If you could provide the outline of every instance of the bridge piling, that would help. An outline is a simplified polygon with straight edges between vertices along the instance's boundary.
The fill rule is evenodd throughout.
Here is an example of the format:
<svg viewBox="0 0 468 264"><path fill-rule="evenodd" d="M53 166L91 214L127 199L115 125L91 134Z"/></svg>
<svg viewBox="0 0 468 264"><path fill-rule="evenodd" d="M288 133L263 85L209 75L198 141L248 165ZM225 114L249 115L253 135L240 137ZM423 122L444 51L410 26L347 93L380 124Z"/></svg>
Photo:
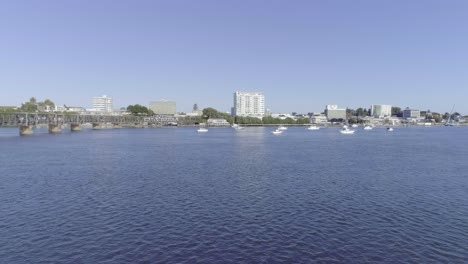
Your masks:
<svg viewBox="0 0 468 264"><path fill-rule="evenodd" d="M53 134L60 133L62 132L62 128L61 125L57 124L50 124L49 123L48 128L49 133Z"/></svg>
<svg viewBox="0 0 468 264"><path fill-rule="evenodd" d="M72 132L74 132L81 131L82 129L80 124L72 123L71 125L70 123L70 128Z"/></svg>
<svg viewBox="0 0 468 264"><path fill-rule="evenodd" d="M31 125L20 125L19 128L19 132L20 136L22 136L33 135L34 133L33 128L35 128Z"/></svg>

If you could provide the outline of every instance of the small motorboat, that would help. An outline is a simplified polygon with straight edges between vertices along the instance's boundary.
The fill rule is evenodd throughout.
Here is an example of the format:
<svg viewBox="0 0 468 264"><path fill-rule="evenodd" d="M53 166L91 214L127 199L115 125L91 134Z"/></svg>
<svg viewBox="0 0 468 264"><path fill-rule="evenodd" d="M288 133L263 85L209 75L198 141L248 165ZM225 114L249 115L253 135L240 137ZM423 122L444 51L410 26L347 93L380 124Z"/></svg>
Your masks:
<svg viewBox="0 0 468 264"><path fill-rule="evenodd" d="M340 132L342 134L351 134L355 133L355 130L351 130L346 127L346 128L341 129Z"/></svg>
<svg viewBox="0 0 468 264"><path fill-rule="evenodd" d="M245 128L240 126L241 125L235 124L231 126L233 127L231 128L234 128L236 130L241 130Z"/></svg>
<svg viewBox="0 0 468 264"><path fill-rule="evenodd" d="M272 134L277 135L279 135L283 133L284 131L277 129L273 131L272 130Z"/></svg>
<svg viewBox="0 0 468 264"><path fill-rule="evenodd" d="M387 127L387 131L390 132L394 131L394 129L390 127Z"/></svg>
<svg viewBox="0 0 468 264"><path fill-rule="evenodd" d="M196 131L200 133L208 132L208 129L203 127L201 127Z"/></svg>
<svg viewBox="0 0 468 264"><path fill-rule="evenodd" d="M319 130L320 128L320 127L312 125L306 129L311 130Z"/></svg>
<svg viewBox="0 0 468 264"><path fill-rule="evenodd" d="M352 126L353 128L357 128L359 126L357 124L353 124Z"/></svg>
<svg viewBox="0 0 468 264"><path fill-rule="evenodd" d="M362 129L367 130L371 130L374 128L372 126L368 125L367 125Z"/></svg>
<svg viewBox="0 0 468 264"><path fill-rule="evenodd" d="M284 131L288 129L288 128L284 126L280 126L276 129L280 131Z"/></svg>

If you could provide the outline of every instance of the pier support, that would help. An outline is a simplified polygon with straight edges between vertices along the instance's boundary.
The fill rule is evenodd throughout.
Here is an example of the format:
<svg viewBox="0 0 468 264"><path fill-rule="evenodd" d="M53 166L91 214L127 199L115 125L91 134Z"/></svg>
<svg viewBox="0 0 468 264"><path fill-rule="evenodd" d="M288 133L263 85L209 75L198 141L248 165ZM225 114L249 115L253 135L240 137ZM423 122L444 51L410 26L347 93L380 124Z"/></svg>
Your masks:
<svg viewBox="0 0 468 264"><path fill-rule="evenodd" d="M72 132L81 131L82 129L80 124L72 124L74 123L70 124L70 128Z"/></svg>
<svg viewBox="0 0 468 264"><path fill-rule="evenodd" d="M20 125L19 128L19 132L20 136L22 136L33 135L34 131L33 130L33 126L31 125Z"/></svg>
<svg viewBox="0 0 468 264"><path fill-rule="evenodd" d="M106 129L111 129L113 128L112 124L100 123L94 123L92 124L93 128L93 129L97 130Z"/></svg>
<svg viewBox="0 0 468 264"><path fill-rule="evenodd" d="M56 133L60 133L62 132L62 128L61 125L55 124L50 124L49 123L48 128L49 133L55 134Z"/></svg>

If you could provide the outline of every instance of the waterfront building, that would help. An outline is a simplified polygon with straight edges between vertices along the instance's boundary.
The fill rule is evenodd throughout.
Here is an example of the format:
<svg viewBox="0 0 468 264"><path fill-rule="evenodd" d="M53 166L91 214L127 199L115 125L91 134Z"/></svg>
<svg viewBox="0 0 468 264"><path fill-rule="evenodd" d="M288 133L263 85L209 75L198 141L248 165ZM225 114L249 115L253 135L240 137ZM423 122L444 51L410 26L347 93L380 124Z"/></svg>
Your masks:
<svg viewBox="0 0 468 264"><path fill-rule="evenodd" d="M371 116L378 117L390 117L392 113L392 106L390 105L372 105L371 108Z"/></svg>
<svg viewBox="0 0 468 264"><path fill-rule="evenodd" d="M294 119L294 116L287 113L283 114L271 114L270 116L273 118L277 118L282 120L286 120L284 119L289 118Z"/></svg>
<svg viewBox="0 0 468 264"><path fill-rule="evenodd" d="M207 125L211 127L223 127L230 126L230 123L228 122L224 119L219 119L211 118L207 120Z"/></svg>
<svg viewBox="0 0 468 264"><path fill-rule="evenodd" d="M407 108L403 110L403 118L405 119L409 119L420 118L420 111L416 109L410 109L408 106Z"/></svg>
<svg viewBox="0 0 468 264"><path fill-rule="evenodd" d="M162 115L175 115L176 113L176 102L172 101L163 100L159 101L151 101L149 104L149 109L153 111L155 113L153 114Z"/></svg>
<svg viewBox="0 0 468 264"><path fill-rule="evenodd" d="M68 109L64 106L66 105L54 105L54 107L52 111L55 112L64 112Z"/></svg>
<svg viewBox="0 0 468 264"><path fill-rule="evenodd" d="M346 109L342 109L338 108L338 105L326 105L325 114L327 118L329 121L333 119L340 119L345 120L346 118Z"/></svg>
<svg viewBox="0 0 468 264"><path fill-rule="evenodd" d="M86 112L86 109L84 107L74 106L69 106L71 107L66 107L66 110L64 111L69 112L76 112L80 113L82 112Z"/></svg>
<svg viewBox="0 0 468 264"><path fill-rule="evenodd" d="M93 97L93 107L94 111L101 112L106 112L108 113L113 111L113 100L112 98L105 95L104 95L100 97Z"/></svg>
<svg viewBox="0 0 468 264"><path fill-rule="evenodd" d="M242 92L236 91L234 94L234 105L232 109L232 116L255 117L260 118L264 117L265 113L265 99L263 93L257 92Z"/></svg>
<svg viewBox="0 0 468 264"><path fill-rule="evenodd" d="M320 113L313 113L310 117L310 123L315 124L322 124L327 123L327 117L324 115Z"/></svg>

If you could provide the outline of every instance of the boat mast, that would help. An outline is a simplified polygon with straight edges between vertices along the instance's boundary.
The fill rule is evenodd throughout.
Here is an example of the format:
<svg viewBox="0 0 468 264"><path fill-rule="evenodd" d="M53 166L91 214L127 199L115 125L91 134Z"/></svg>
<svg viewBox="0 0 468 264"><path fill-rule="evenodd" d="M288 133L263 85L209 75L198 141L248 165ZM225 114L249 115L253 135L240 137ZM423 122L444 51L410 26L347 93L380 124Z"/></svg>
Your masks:
<svg viewBox="0 0 468 264"><path fill-rule="evenodd" d="M445 124L448 125L449 125L451 121L451 117L453 113L455 105L456 104L454 104L450 113L448 119Z"/></svg>

